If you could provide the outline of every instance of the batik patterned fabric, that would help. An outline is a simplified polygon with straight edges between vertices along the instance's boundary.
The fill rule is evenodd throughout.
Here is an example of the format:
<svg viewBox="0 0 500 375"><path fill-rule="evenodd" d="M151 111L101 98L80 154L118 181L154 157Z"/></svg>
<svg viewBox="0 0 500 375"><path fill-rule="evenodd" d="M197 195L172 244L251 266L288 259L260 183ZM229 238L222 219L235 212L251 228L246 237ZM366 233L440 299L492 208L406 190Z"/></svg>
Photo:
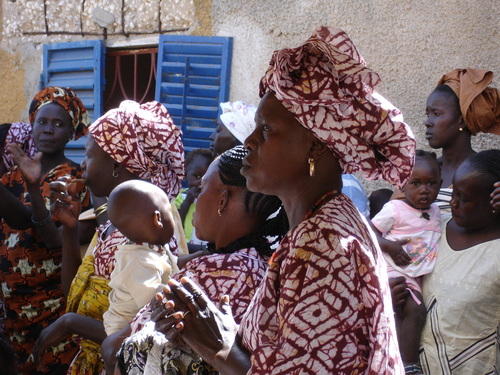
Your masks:
<svg viewBox="0 0 500 375"><path fill-rule="evenodd" d="M174 199L179 193L184 175L184 150L181 138L182 134L181 130L175 126L166 108L160 103L153 101L141 105L133 101L128 100L122 102L118 109L112 109L93 123L89 129L96 142L106 153L132 173L143 179L149 180L155 185L165 190L170 200Z"/></svg>
<svg viewBox="0 0 500 375"><path fill-rule="evenodd" d="M239 333L245 346L251 354L251 374L366 374L375 375L404 373L398 348L391 301L384 259L372 232L368 230L364 219L347 196L341 194L323 205L317 214L301 222L287 234L276 251L263 282L257 291L241 322Z"/></svg>
<svg viewBox="0 0 500 375"><path fill-rule="evenodd" d="M491 133L500 135L500 92L497 88L489 87L489 85L493 80L493 72L487 70L483 70L467 68L468 69L456 69L445 74L438 83L448 85L455 93L458 97L461 112L467 127L473 135L482 132Z"/></svg>
<svg viewBox="0 0 500 375"><path fill-rule="evenodd" d="M436 265L433 272L423 277L423 297L428 310L427 320L422 333L420 362L426 375L442 374L449 375L498 374L500 331L500 239L486 242L458 251L452 249L447 240L447 235L442 235ZM448 220L443 220L442 230L445 234Z"/></svg>
<svg viewBox="0 0 500 375"><path fill-rule="evenodd" d="M1 298L5 301L6 315L5 328L18 357L19 368L21 372L30 374L35 373L35 367L30 363L24 365L32 351L35 342L41 330L49 325L65 312L66 302L61 286L61 266L62 254L60 248L48 249L35 228L31 227L25 230L16 230L9 227L2 219L0 226L0 268ZM40 188L48 210L50 207L50 194L49 183L60 177L67 176L74 178L81 178L81 171L79 165L69 162L56 167L41 179ZM70 362L76 351L66 341L45 353L44 361L47 371L62 371ZM29 206L31 201L29 195L25 190L23 176L16 166L2 177L2 182L11 193L22 203ZM84 209L89 208L90 196L84 187L80 194L80 200Z"/></svg>
<svg viewBox="0 0 500 375"><path fill-rule="evenodd" d="M234 102L229 102L221 103L220 106L222 110L222 114L220 115L220 119L236 139L237 139L243 144L245 140L254 130L256 126L255 121L256 107L248 104L242 101L238 101Z"/></svg>
<svg viewBox="0 0 500 375"><path fill-rule="evenodd" d="M90 117L89 117L85 107L74 91L68 87L65 88L61 87L51 86L40 90L35 96L30 105L29 112L29 117L31 125L33 125L35 120L36 115L39 109L48 104L54 103L62 106L71 117L74 130L74 139L77 139L87 133L87 128L90 122Z"/></svg>
<svg viewBox="0 0 500 375"><path fill-rule="evenodd" d="M249 249L243 249L231 254L214 254L200 257L191 261L182 269L172 277L177 280L187 276L204 290L208 297L217 303L224 294L230 297L232 311L236 322L240 321L265 273L267 267L266 260L260 256L254 248ZM157 374L161 373L204 374L216 374L212 367L204 362L187 347L174 347L166 340L164 335L154 330L154 322L148 321L151 311L149 305L141 310L131 324L134 334L124 342L119 353L119 362L122 362L126 374Z"/></svg>
<svg viewBox="0 0 500 375"><path fill-rule="evenodd" d="M96 246L92 253L84 258L72 283L68 297L68 311L75 312L88 317L102 321L104 312L108 309L109 305L108 295L110 290L108 284L116 262L115 253L119 245L128 240L117 230L112 231L105 239L103 234L110 228L111 224L109 221L98 228L98 237ZM72 375L87 375L99 373L102 370L104 365L100 353L100 345L90 340L86 340L75 336L74 340L80 347L78 354L74 359L69 370Z"/></svg>
<svg viewBox="0 0 500 375"><path fill-rule="evenodd" d="M29 124L21 122L16 122L11 124L6 136L2 155L4 164L7 170L11 168L15 165L10 152L6 146L10 144L19 144L28 157L33 158L36 152L36 147L34 143L33 139L31 135L31 127Z"/></svg>
<svg viewBox="0 0 500 375"><path fill-rule="evenodd" d="M416 144L410 128L404 123L401 112L374 90L381 79L378 75L366 67L363 59L346 33L339 29L321 27L300 47L275 51L265 74L260 83L260 97L270 90L304 127L312 131L315 136L326 144L340 163L345 173L360 172L365 178L373 180L381 177L399 187L404 186L412 171Z"/></svg>

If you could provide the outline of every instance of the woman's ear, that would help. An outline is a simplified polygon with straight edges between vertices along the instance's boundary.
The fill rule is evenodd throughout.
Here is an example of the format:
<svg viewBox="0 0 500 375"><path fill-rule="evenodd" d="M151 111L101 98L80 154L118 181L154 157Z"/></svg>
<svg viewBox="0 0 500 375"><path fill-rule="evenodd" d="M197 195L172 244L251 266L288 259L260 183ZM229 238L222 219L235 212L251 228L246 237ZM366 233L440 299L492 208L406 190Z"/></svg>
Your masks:
<svg viewBox="0 0 500 375"><path fill-rule="evenodd" d="M229 191L228 189L224 189L220 195L220 198L218 208L218 212L219 216L222 216L224 210L228 204L230 196Z"/></svg>
<svg viewBox="0 0 500 375"><path fill-rule="evenodd" d="M154 220L154 225L159 228L163 228L163 225L160 211L156 210L155 209L154 215L153 222Z"/></svg>
<svg viewBox="0 0 500 375"><path fill-rule="evenodd" d="M309 154L309 157L314 158L312 159L317 160L321 158L325 153L329 153L330 152L326 144L317 138L313 136L313 140L311 146Z"/></svg>

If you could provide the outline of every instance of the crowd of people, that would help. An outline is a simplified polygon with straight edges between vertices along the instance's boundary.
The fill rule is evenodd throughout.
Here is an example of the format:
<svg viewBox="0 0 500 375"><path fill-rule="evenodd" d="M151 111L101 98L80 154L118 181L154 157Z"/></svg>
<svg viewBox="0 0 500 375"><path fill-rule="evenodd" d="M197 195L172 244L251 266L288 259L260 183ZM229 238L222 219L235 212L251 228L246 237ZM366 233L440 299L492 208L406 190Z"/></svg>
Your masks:
<svg viewBox="0 0 500 375"><path fill-rule="evenodd" d="M400 111L375 90L381 78L369 68L344 30L320 26L301 46L275 51L259 84L260 102L256 107L241 101L221 103L217 126L210 138L210 149L194 149L185 155L182 134L163 105L154 101L140 104L128 99L90 124L85 107L71 88L47 87L36 93L29 110L29 123L0 124L0 374L323 374L491 374L500 371L498 345L500 335L500 150L473 151L470 138L480 132L500 134L500 91L492 86L493 72L475 69L457 69L443 75L426 101L426 144L418 146ZM65 157L66 142L87 134L84 161L79 165ZM387 180L395 188L376 191L369 198L355 174L361 178ZM81 212L92 212L92 221L85 220ZM440 157L422 148L440 150Z"/></svg>

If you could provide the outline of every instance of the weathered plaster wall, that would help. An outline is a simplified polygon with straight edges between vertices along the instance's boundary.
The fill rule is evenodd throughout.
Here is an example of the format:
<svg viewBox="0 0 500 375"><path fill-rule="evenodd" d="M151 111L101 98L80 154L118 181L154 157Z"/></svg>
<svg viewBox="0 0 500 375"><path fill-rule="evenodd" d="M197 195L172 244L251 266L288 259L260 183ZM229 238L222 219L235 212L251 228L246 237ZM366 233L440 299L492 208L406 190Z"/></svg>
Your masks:
<svg viewBox="0 0 500 375"><path fill-rule="evenodd" d="M231 90L231 99L258 104L258 84L274 49L297 46L307 38L316 26L324 24L343 28L350 35L369 66L380 74L382 82L378 90L401 109L416 135L419 147L428 148L423 136L424 107L426 98L442 74L457 67L475 67L491 69L497 76L494 83L497 87L500 74L500 39L499 34L500 2L493 0L422 0L418 1L362 0L347 2L340 0L249 0L245 1L223 0L161 0L163 25L188 26L188 30L175 33L199 35L217 35L234 37ZM92 6L101 6L111 12L116 12L121 6L121 0L85 0L86 12L81 20L86 30L98 33L84 38L78 35L22 35L21 30L40 29L40 24L32 22L40 16L42 0L0 0L3 12L0 18L2 33L0 41L0 72L4 89L0 93L0 121L26 120L28 103L38 86L43 43L99 38L100 29L90 20ZM134 12L125 18L126 27L140 31L154 30L155 0L126 0L127 9ZM143 44L151 44L156 38L154 33L149 36L109 36L107 46ZM73 15L66 17L64 7L56 10L65 17L50 18L50 28L78 28L80 20ZM480 135L473 140L477 150L495 147L500 148L498 137ZM121 29L121 18L117 15L113 30ZM62 1L45 0L53 7L58 7ZM195 18L183 24L186 12ZM26 20L28 13L34 16L31 24ZM371 189L381 184L365 184ZM29 6L28 12L23 12L23 5ZM172 12L180 12L176 17Z"/></svg>
<svg viewBox="0 0 500 375"><path fill-rule="evenodd" d="M213 0L213 11L212 15L214 34L234 37L231 100L243 100L258 104L258 82L265 70L273 50L286 47L295 47L307 39L316 26L323 24L342 28L348 33L370 67L380 74L382 82L378 90L404 112L406 120L411 126L418 140L418 148L428 148L424 138L424 114L425 100L443 73L458 67L474 67L492 70L496 75L496 87L500 78L499 39L500 2L493 0L442 0L401 1L385 0L370 1L314 0L254 0L245 2L244 6L232 0ZM475 149L500 148L499 137L480 135L474 139ZM365 184L371 189L384 184Z"/></svg>

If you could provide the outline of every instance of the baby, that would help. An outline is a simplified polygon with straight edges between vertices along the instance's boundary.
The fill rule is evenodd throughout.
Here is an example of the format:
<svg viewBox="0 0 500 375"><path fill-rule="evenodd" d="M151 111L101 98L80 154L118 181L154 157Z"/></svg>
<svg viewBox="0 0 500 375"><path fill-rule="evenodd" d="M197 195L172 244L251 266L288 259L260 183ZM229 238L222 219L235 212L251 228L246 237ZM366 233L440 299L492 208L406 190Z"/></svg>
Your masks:
<svg viewBox="0 0 500 375"><path fill-rule="evenodd" d="M105 331L109 335L120 330L136 315L140 308L147 304L169 279L171 274L178 271L176 257L172 255L167 245L174 232L174 223L168 198L164 191L152 184L141 180L131 180L118 185L109 196L107 210L110 221L129 241L119 246L116 253L116 264L111 276L109 285L112 289L109 295L110 307L103 315Z"/></svg>
<svg viewBox="0 0 500 375"><path fill-rule="evenodd" d="M401 309L396 316L396 320L400 349L408 373L412 370L418 371L418 352L421 334L425 321L426 309L422 301L421 286L421 276L431 272L436 261L437 247L441 235L440 216L440 210L435 201L441 185L440 165L434 154L417 149L413 172L403 190L405 198L401 200L392 200L385 204L382 209L372 220L372 225L377 233L387 239L394 241L390 248L390 252L384 253L387 263L389 278L404 277L408 287L409 295Z"/></svg>

